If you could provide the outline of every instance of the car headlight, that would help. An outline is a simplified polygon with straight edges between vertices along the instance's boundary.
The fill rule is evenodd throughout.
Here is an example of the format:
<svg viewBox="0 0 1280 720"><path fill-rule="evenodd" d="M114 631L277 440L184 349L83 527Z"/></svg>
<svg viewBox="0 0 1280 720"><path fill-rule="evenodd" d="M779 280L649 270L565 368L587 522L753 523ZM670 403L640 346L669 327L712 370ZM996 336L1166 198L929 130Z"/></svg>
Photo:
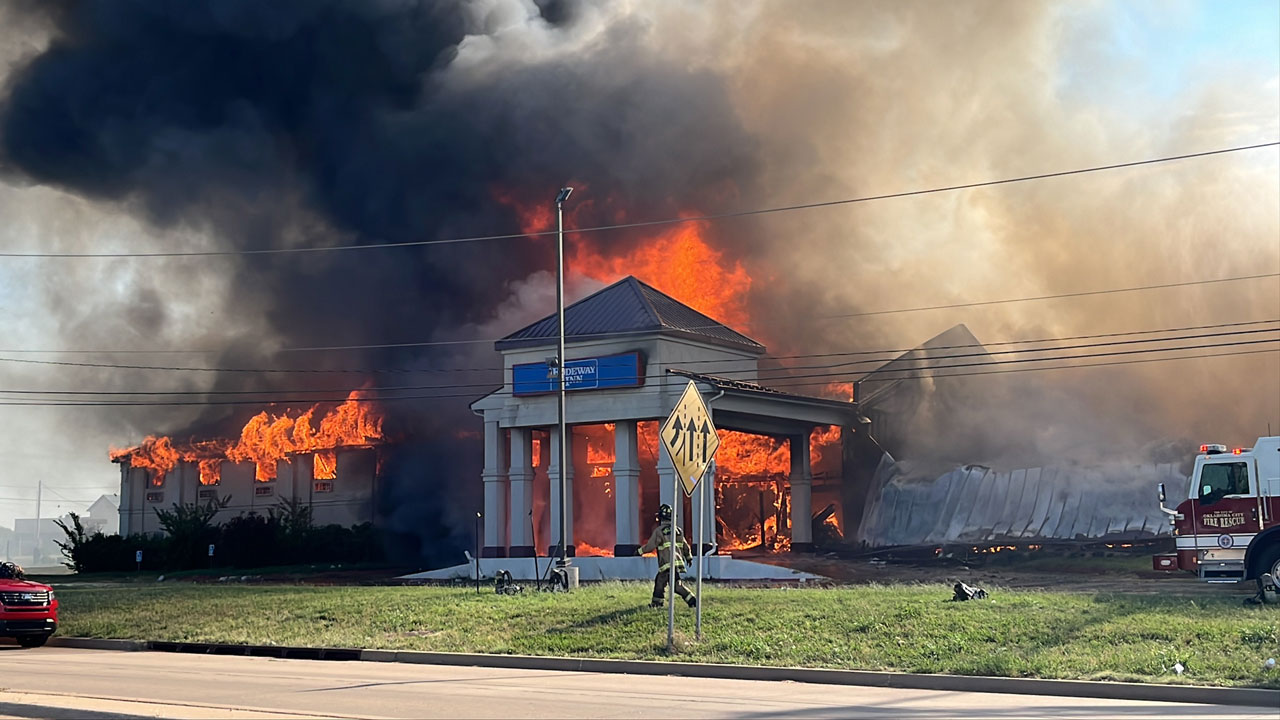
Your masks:
<svg viewBox="0 0 1280 720"><path fill-rule="evenodd" d="M51 604L56 598L54 591L51 588L48 593L48 599Z"/></svg>

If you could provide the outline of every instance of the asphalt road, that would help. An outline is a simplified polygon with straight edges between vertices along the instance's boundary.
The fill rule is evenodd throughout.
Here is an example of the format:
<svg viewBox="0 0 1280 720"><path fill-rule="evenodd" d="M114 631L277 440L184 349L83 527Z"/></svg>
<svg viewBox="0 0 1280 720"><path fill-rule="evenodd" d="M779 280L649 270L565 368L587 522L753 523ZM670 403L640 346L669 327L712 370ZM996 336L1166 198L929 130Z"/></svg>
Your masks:
<svg viewBox="0 0 1280 720"><path fill-rule="evenodd" d="M83 718L187 717L482 718L779 718L1063 718L1086 717L1135 718L1277 718L1276 711L1267 709L1017 695L905 690L779 682L660 677L359 662L337 662L53 648L23 650L0 645L0 717Z"/></svg>

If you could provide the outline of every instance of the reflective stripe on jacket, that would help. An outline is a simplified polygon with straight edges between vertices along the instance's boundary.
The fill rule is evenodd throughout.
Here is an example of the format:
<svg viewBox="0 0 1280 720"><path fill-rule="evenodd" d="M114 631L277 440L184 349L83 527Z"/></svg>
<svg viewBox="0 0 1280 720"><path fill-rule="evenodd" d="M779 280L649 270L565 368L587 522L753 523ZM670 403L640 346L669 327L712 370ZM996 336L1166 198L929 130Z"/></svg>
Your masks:
<svg viewBox="0 0 1280 720"><path fill-rule="evenodd" d="M659 562L659 571L669 569L671 560L670 526L666 523L660 523L654 529L649 539L640 549L641 554L656 550ZM678 552L676 554L676 564L677 570L685 570L687 559L692 553L680 527L676 527L676 543Z"/></svg>

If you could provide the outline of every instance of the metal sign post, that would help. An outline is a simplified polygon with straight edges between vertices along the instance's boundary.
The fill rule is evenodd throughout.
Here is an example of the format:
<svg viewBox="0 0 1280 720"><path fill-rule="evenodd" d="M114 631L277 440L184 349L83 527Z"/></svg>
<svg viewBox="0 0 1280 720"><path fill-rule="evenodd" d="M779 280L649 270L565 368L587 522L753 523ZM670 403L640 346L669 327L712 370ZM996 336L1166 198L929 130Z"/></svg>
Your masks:
<svg viewBox="0 0 1280 720"><path fill-rule="evenodd" d="M565 568L569 563L567 544L567 513L573 506L568 496L566 447L569 441L566 419L566 370L567 365L565 331L563 215L563 204L570 197L573 187L562 187L555 200L557 215L557 312L558 323L557 374L556 384L558 399L558 445L556 449L558 460L559 475L556 480L559 484L559 537L558 542L559 558L556 567ZM568 591L569 587L567 581L563 590Z"/></svg>
<svg viewBox="0 0 1280 720"><path fill-rule="evenodd" d="M673 507L670 532L670 570L667 600L670 604L668 622L668 650L673 650L675 585L677 581L675 557L678 547L676 531L680 504L679 488L683 486L685 495L690 497L711 464L719 446L719 439L708 409L694 381L690 380L675 407L661 427L659 435L674 470L672 499ZM702 566L701 539L704 496L700 492L698 504L699 517L697 521L698 566L697 635L701 638L701 588Z"/></svg>
<svg viewBox="0 0 1280 720"><path fill-rule="evenodd" d="M697 599L695 626L696 639L701 640L702 611L703 601L702 585L703 573L703 558L704 554L702 544L705 513L706 482L700 482L698 487L697 518L695 536L695 544L697 556L696 586L695 595Z"/></svg>
<svg viewBox="0 0 1280 720"><path fill-rule="evenodd" d="M678 474L673 481L673 501L670 525L669 546L669 573L667 593L668 615L667 649L670 654L674 649L675 586L678 579L675 559L678 548L676 543L677 537L676 532L680 505L678 488L680 482Z"/></svg>

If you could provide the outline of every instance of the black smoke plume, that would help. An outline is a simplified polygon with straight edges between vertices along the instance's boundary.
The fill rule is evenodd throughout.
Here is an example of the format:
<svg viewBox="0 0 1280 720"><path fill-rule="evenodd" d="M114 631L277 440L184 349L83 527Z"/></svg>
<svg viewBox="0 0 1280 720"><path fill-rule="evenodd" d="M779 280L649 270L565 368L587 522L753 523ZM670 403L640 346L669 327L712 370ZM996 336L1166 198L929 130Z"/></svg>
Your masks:
<svg viewBox="0 0 1280 720"><path fill-rule="evenodd" d="M670 215L708 188L751 175L752 148L727 99L722 78L638 50L642 28L623 26L569 56L548 45L486 63L468 63L462 46L497 41L503 33L526 33L532 43L572 35L581 14L572 2L542 3L540 15L521 15L523 3L373 2L366 0L226 0L208 4L158 0L100 3L67 1L22 4L18 11L42 16L53 27L49 46L11 74L0 104L0 161L6 174L139 212L174 239L165 249L191 250L189 229L214 239L214 250L378 243L506 233L521 226L512 205L548 205L563 182L584 183L595 198L613 198L641 216ZM266 337L227 330L221 366L383 369L496 365L491 346L445 352L429 349L376 349L324 354L271 354L271 346L360 345L449 338L453 329L492 320L497 305L510 296L509 283L553 266L555 247L545 240L518 240L404 249L153 262L158 271L141 281L131 304L148 311L77 326L82 343L108 345L124 331L145 346L174 335L178 320L159 298L206 272L228 277L227 323L249 317L268 328ZM225 373L210 384L213 390L349 388L358 385L500 382L497 372L468 374L268 375ZM391 463L434 504L477 504L479 446L465 435L447 463L434 447L420 467ZM463 398L388 402L389 432L403 438L435 438L475 424ZM251 410L216 407L193 420L142 410L103 412L106 423L124 416L142 433L209 435L236 429Z"/></svg>

